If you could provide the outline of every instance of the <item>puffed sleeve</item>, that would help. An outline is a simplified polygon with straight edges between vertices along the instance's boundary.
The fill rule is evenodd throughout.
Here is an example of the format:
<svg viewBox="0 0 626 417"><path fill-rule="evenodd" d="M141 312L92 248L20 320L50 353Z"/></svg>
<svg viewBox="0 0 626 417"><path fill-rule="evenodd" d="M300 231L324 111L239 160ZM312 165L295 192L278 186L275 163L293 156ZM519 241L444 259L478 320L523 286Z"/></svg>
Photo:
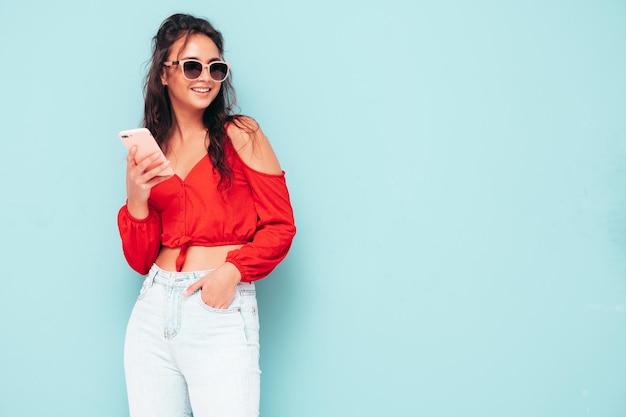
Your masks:
<svg viewBox="0 0 626 417"><path fill-rule="evenodd" d="M257 215L256 231L251 241L240 248L229 252L226 261L235 265L241 273L243 282L249 282L258 280L268 275L285 257L289 250L296 231L293 213L284 173L278 175L262 173L246 167L244 171L250 187Z"/></svg>
<svg viewBox="0 0 626 417"><path fill-rule="evenodd" d="M118 211L118 227L122 243L123 253L130 267L138 273L143 275L147 274L150 268L156 259L160 247L161 227L161 223L159 215L154 209L150 208L148 217L144 219L136 219L130 214L126 204Z"/></svg>

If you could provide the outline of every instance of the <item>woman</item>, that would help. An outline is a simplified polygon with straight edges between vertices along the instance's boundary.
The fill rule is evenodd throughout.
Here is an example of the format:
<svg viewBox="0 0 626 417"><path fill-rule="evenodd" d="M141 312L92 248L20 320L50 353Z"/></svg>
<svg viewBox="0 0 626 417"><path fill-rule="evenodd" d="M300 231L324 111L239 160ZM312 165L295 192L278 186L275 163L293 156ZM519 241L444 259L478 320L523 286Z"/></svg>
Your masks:
<svg viewBox="0 0 626 417"><path fill-rule="evenodd" d="M222 35L205 20L178 13L165 20L153 40L152 60L145 87L144 126L152 132L167 158L155 168L147 168L162 156L155 154L141 161L135 162L136 149L130 149L127 158L127 202L119 211L118 222L125 258L135 271L147 275L128 324L125 347L125 370L131 417L174 417L178 416L217 417L258 416L260 379L257 311L254 282L268 275L287 254L295 232L292 210L283 172L269 142L253 119L233 114L234 92L228 76L230 67L223 59ZM161 176L169 166L176 174Z"/></svg>

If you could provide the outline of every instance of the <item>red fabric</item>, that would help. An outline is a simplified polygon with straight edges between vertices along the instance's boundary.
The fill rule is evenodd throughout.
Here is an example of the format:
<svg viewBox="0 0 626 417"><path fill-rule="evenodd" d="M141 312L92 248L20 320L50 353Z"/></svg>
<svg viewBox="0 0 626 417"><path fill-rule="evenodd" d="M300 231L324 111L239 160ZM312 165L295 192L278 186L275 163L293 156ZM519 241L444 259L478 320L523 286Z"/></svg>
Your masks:
<svg viewBox="0 0 626 417"><path fill-rule="evenodd" d="M181 248L177 261L177 270L181 270L188 246L215 246L243 244L241 248L229 252L226 261L235 265L241 273L243 282L255 281L268 275L287 254L295 233L294 219L284 175L264 174L245 165L228 140L225 150L233 174L231 187L224 191L216 190L220 175L215 171L208 155L196 164L183 181L176 175L153 188L148 202L150 213L147 219L141 220L132 218L125 204L118 213L118 224L124 254L130 267L139 273L145 275L157 257L161 245L172 248Z"/></svg>

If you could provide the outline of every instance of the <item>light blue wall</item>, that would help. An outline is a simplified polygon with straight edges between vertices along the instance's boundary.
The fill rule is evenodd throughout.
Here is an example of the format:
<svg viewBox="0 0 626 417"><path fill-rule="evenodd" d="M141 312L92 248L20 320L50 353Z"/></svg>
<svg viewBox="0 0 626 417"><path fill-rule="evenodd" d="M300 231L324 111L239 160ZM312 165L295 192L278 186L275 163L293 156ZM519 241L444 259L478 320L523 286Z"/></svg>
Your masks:
<svg viewBox="0 0 626 417"><path fill-rule="evenodd" d="M0 297L0 416L127 416L122 361L124 326L141 281L123 260L114 217L124 198L124 151L115 133L139 125L142 110L141 83L152 37L161 21L175 10L209 17L224 32L242 112L256 117L274 144L288 177L299 230L289 257L259 288L262 325L263 417L367 416L622 417L626 414L626 7L624 0L464 1L246 1L16 1L2 0L0 7L0 136L3 162L0 166L2 286Z"/></svg>

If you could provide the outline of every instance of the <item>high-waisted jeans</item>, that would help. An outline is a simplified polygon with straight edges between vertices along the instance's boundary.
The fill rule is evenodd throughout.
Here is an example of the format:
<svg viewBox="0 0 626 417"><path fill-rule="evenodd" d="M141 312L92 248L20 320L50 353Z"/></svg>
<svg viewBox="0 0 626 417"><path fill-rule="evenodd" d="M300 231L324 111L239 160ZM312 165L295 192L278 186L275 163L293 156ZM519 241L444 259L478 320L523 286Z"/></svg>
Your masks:
<svg viewBox="0 0 626 417"><path fill-rule="evenodd" d="M145 280L131 315L127 329L124 354L126 380L131 417L257 417L259 412L260 377L259 360L259 324L254 283L239 283L231 304L227 309L214 309L203 303L200 290L187 298L180 295L186 288L209 271L187 272L166 272L154 265Z"/></svg>

